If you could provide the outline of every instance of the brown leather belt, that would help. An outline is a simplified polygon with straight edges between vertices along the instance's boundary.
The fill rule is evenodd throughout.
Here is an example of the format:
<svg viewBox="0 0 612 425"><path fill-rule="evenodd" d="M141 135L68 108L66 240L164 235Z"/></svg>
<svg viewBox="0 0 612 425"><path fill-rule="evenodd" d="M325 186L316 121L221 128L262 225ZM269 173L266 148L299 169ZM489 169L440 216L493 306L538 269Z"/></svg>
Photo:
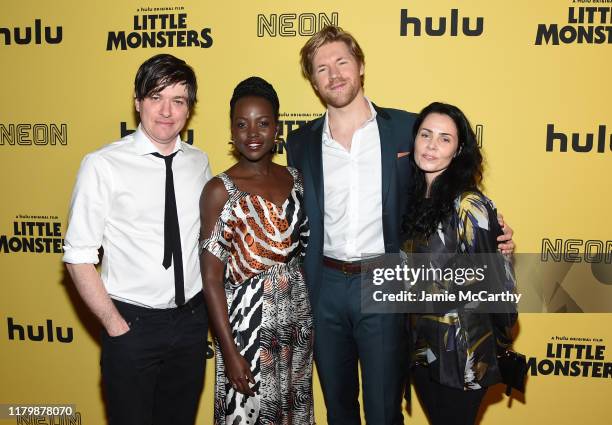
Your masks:
<svg viewBox="0 0 612 425"><path fill-rule="evenodd" d="M341 271L343 273L348 275L351 274L356 274L365 273L371 271L376 268L383 267L384 265L383 261L379 258L377 259L375 258L370 260L356 261L351 261L353 262L339 260L324 256L323 259L323 265L330 268Z"/></svg>

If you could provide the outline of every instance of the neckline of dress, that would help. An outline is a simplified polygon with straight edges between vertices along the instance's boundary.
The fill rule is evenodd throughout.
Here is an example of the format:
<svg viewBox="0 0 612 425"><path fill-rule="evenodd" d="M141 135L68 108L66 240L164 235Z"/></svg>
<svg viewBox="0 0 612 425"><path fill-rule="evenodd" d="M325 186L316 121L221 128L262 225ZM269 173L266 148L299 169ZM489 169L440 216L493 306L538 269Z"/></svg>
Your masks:
<svg viewBox="0 0 612 425"><path fill-rule="evenodd" d="M296 187L296 178L292 172L287 169L292 179L292 185L290 190L284 198L283 202L280 206L274 202L259 194L255 194L241 189L237 186L233 180L227 173L223 173L231 182L236 191L247 196L252 197L258 198L266 203L273 205L277 211L285 211L286 207L289 202Z"/></svg>

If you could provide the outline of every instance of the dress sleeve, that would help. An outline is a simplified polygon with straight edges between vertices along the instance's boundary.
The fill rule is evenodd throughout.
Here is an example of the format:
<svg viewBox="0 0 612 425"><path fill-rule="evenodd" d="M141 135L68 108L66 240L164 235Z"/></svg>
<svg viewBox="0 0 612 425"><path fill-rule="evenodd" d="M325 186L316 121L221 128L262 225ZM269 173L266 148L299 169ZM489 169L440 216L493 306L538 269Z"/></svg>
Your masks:
<svg viewBox="0 0 612 425"><path fill-rule="evenodd" d="M458 209L458 240L460 249L463 253L474 254L482 254L486 253L497 254L495 258L491 258L487 261L489 266L489 273L495 272L494 279L501 282L504 289L514 292L516 291L516 282L512 263L510 259L497 252L497 236L503 233L497 221L497 214L493 203L480 193L468 192L461 196ZM509 348L513 342L512 329L518 317L515 309L510 307L506 313L491 313L490 316L497 345L498 351L503 351Z"/></svg>
<svg viewBox="0 0 612 425"><path fill-rule="evenodd" d="M501 230L497 222L495 209L484 195L474 192L466 192L460 196L457 212L458 221L457 226L457 234L460 251L467 254L484 253L493 253L497 252L497 243L496 239Z"/></svg>
<svg viewBox="0 0 612 425"><path fill-rule="evenodd" d="M299 195L301 204L300 207L302 211L300 215L301 219L299 225L299 241L301 249L300 254L302 258L305 256L308 243L309 233L309 226L308 219L304 210L305 206L303 203L303 178L301 173L297 169L292 167L288 167L289 171L292 175L295 181L296 190Z"/></svg>
<svg viewBox="0 0 612 425"><path fill-rule="evenodd" d="M224 208L216 222L214 227L209 237L205 239L201 240L199 248L200 255L205 249L224 263L226 263L230 255L232 239L233 239L233 230L231 226L231 220L226 208Z"/></svg>

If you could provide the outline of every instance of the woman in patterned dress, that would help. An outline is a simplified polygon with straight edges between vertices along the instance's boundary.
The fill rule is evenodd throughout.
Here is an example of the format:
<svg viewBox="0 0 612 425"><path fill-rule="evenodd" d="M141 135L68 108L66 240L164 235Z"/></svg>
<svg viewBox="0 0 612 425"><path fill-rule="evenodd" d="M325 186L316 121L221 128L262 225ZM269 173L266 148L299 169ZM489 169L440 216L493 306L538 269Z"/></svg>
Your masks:
<svg viewBox="0 0 612 425"><path fill-rule="evenodd" d="M455 106L435 102L423 109L415 123L414 171L415 181L411 206L404 222L404 229L409 238L403 249L417 253L427 253L430 265L444 269L451 254L460 254L454 261L480 261L483 256L475 260L475 254L497 253L497 237L502 234L494 204L478 190L478 186L482 179L482 157L473 131L465 115ZM517 317L509 307L504 314L478 314L453 307L437 314L413 314L409 316L409 325L414 349L412 353L413 381L423 407L433 425L473 424L488 386L500 382L501 378L496 356L508 349L512 342L512 329ZM497 279L510 291L516 288L509 258L500 256L487 256L498 271ZM452 290L452 282L435 282L437 290Z"/></svg>
<svg viewBox="0 0 612 425"><path fill-rule="evenodd" d="M236 164L210 181L203 190L200 203L201 213L201 262L205 297L216 338L215 424L226 425L281 424L308 425L314 422L312 394L312 317L307 290L301 268L308 233L307 219L301 205L303 188L298 170L275 164L272 160L278 128L279 102L273 87L261 78L251 77L237 85L230 102L231 133L235 156L239 158Z"/></svg>

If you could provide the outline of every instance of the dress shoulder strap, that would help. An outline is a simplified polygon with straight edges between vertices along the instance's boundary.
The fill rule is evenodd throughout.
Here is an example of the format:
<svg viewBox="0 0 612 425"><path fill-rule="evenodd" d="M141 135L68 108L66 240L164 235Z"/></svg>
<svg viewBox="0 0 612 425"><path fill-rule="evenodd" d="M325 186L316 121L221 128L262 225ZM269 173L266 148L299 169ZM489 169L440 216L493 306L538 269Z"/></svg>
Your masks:
<svg viewBox="0 0 612 425"><path fill-rule="evenodd" d="M293 180L298 180L299 176L300 178L300 174L299 172L296 168L289 166L286 167L288 171L292 176L295 179Z"/></svg>
<svg viewBox="0 0 612 425"><path fill-rule="evenodd" d="M292 176L294 181L294 185L293 186L295 190L301 194L303 194L303 186L302 175L296 168L288 166L286 168Z"/></svg>
<svg viewBox="0 0 612 425"><path fill-rule="evenodd" d="M225 173L221 173L216 176L217 177L222 180L223 183L227 191L230 196L235 192L237 191L237 189L235 185L229 176Z"/></svg>

